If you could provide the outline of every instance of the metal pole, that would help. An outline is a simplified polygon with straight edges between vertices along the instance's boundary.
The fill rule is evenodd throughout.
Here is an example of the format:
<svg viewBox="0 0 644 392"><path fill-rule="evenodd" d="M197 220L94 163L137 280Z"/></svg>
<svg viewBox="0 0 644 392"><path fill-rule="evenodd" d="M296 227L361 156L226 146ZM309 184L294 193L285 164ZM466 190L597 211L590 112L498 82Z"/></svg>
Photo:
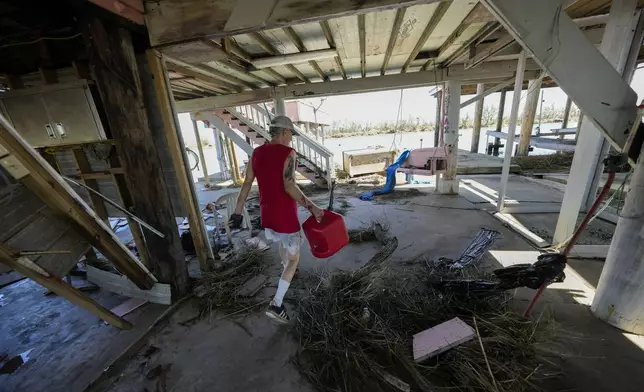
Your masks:
<svg viewBox="0 0 644 392"><path fill-rule="evenodd" d="M501 181L501 186L498 197L497 208L500 213L503 210L506 196L513 148L514 144L514 137L516 129L518 115L526 63L526 51L522 50L519 56L513 95L513 101L511 110L509 127L505 147Z"/></svg>

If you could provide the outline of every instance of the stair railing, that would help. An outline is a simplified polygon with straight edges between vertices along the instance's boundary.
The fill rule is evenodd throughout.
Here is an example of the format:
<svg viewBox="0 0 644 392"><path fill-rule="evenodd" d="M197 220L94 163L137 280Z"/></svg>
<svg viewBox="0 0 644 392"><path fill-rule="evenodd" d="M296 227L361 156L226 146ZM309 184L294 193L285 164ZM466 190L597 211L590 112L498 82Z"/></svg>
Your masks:
<svg viewBox="0 0 644 392"><path fill-rule="evenodd" d="M314 170L320 173L324 176L327 184L331 184L334 176L333 153L322 144L307 134L305 130L295 126L298 135L293 136L292 146L300 156L304 158L302 163ZM266 139L270 140L269 126L274 115L259 105L249 105L231 108L227 108L228 111Z"/></svg>

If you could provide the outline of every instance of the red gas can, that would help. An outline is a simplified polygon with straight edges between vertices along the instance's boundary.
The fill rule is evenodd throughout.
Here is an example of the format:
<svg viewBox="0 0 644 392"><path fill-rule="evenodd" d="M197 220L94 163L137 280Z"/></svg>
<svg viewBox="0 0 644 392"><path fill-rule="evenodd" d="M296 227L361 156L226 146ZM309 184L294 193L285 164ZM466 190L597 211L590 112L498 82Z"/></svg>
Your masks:
<svg viewBox="0 0 644 392"><path fill-rule="evenodd" d="M349 241L348 233L342 216L331 211L324 210L324 215L320 223L317 222L314 216L310 216L302 225L304 233L310 244L312 253L316 258L328 258L344 247Z"/></svg>

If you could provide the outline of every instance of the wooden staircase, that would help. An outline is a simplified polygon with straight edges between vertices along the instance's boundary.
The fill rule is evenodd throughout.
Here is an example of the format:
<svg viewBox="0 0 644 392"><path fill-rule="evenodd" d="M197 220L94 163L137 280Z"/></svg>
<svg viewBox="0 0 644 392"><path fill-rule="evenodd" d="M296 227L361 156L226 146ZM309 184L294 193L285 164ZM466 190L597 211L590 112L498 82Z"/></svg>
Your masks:
<svg viewBox="0 0 644 392"><path fill-rule="evenodd" d="M218 109L208 112L197 112L194 117L220 130L249 154L252 150L270 140L269 125L273 115L258 105L250 105L241 107ZM299 135L293 137L292 147L297 151L297 172L318 185L330 187L334 177L333 154L321 142L306 134L305 130L295 126ZM240 132L244 137L240 136Z"/></svg>

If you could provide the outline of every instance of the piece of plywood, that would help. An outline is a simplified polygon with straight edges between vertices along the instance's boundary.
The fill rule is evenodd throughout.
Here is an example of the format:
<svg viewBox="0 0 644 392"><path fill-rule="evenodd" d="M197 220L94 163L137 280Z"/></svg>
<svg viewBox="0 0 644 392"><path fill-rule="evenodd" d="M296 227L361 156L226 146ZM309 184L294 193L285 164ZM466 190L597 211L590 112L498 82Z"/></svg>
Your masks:
<svg viewBox="0 0 644 392"><path fill-rule="evenodd" d="M150 290L141 290L125 276L103 271L91 266L87 266L87 280L111 292L134 298L144 299L150 302L167 305L171 305L171 292L169 284L155 283Z"/></svg>
<svg viewBox="0 0 644 392"><path fill-rule="evenodd" d="M134 298L130 298L110 310L119 317L122 317L126 315L144 305L148 303L149 301L145 299Z"/></svg>
<svg viewBox="0 0 644 392"><path fill-rule="evenodd" d="M475 330L459 318L455 318L414 335L413 338L413 354L415 362L420 362L444 352L453 347L473 339L476 335Z"/></svg>

